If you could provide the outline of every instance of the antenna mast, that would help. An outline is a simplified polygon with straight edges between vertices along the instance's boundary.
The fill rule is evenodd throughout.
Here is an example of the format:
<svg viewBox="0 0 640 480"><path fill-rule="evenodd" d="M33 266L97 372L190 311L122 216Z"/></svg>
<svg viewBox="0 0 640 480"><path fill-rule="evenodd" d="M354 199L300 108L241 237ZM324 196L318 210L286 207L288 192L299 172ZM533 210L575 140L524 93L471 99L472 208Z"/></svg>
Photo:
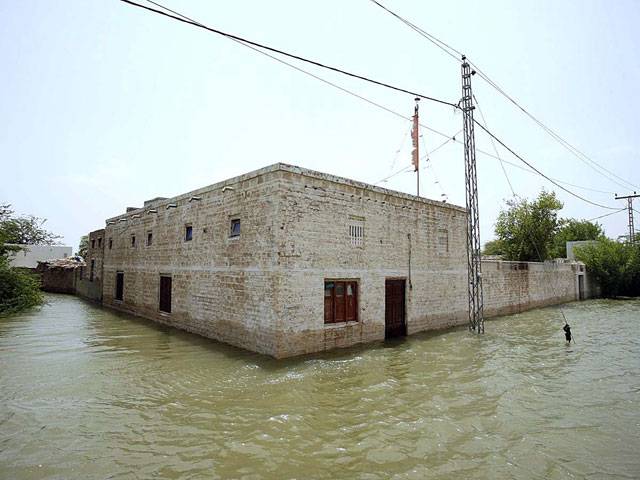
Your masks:
<svg viewBox="0 0 640 480"><path fill-rule="evenodd" d="M416 97L415 100L416 104L415 105L413 118L412 139L413 150L412 151L412 163L417 176L416 178L417 182L417 196L420 196L420 190L419 167L419 105L420 97Z"/></svg>

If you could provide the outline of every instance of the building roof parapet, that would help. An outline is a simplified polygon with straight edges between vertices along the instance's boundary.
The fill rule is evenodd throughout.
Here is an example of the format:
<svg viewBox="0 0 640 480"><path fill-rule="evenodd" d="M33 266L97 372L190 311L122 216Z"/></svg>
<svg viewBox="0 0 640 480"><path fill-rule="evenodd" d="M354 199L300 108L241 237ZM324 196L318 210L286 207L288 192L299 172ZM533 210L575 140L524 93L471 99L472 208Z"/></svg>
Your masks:
<svg viewBox="0 0 640 480"><path fill-rule="evenodd" d="M288 164L282 163L276 163L271 165L219 182L170 198L159 197L145 202L145 207L130 210L127 207L127 212L107 219L105 224L109 225L113 222L123 221L132 215L143 213L145 208L151 206L158 208L162 206L169 208L176 206L182 201L187 202L199 198L205 193L219 189L223 192L234 190L234 184L278 171L288 172L308 177L348 186L393 197L457 211L464 213L467 210L463 207L448 203L417 196L373 185L367 183Z"/></svg>

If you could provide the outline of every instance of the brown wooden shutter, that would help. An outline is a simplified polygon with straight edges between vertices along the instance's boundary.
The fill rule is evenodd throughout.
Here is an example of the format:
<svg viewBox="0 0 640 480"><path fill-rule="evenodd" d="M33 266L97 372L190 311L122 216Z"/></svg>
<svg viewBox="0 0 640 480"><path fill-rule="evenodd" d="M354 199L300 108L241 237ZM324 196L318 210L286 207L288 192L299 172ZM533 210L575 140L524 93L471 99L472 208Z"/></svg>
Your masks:
<svg viewBox="0 0 640 480"><path fill-rule="evenodd" d="M346 321L357 321L357 282L346 282L346 315L345 317Z"/></svg>
<svg viewBox="0 0 640 480"><path fill-rule="evenodd" d="M334 282L325 282L324 295L324 323L326 324L335 322L334 309Z"/></svg>

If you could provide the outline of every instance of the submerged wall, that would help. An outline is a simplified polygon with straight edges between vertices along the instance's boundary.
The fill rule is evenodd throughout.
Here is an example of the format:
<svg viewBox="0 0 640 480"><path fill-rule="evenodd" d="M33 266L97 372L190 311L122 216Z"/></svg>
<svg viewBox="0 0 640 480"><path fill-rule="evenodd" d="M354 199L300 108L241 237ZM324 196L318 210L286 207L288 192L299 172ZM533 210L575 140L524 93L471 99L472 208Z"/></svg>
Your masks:
<svg viewBox="0 0 640 480"><path fill-rule="evenodd" d="M486 317L517 313L534 308L568 302L583 298L589 298L594 295L592 286L582 264L578 263L490 261L482 261L484 300L484 311ZM580 282L579 277L583 277L583 294L580 296Z"/></svg>
<svg viewBox="0 0 640 480"><path fill-rule="evenodd" d="M145 202L143 208L128 208L125 214L108 219L106 229L93 232L83 277L77 281L77 293L114 308L253 351L280 358L382 340L390 331L386 313L401 310L401 332L408 334L466 324L468 317L465 235L466 209L288 165L279 164L169 199L159 198ZM485 317L490 317L590 297L591 289L581 263L540 263L485 261L483 265ZM356 303L353 316L338 316L338 293L331 285L352 285ZM385 283L405 284L404 297L391 306ZM345 293L339 302L353 301L353 293Z"/></svg>

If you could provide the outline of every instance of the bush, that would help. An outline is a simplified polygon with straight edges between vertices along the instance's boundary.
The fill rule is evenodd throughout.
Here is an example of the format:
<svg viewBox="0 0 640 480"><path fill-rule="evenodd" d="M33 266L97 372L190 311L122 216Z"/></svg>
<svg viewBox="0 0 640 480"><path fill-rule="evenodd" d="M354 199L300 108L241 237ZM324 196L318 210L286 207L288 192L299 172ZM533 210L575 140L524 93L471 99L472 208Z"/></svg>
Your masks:
<svg viewBox="0 0 640 480"><path fill-rule="evenodd" d="M33 275L10 267L6 258L0 255L0 316L4 316L34 306L41 304L43 301L43 296L40 290L40 285L38 279Z"/></svg>
<svg viewBox="0 0 640 480"><path fill-rule="evenodd" d="M640 296L640 244L624 244L608 239L600 239L597 244L584 246L576 248L575 254L577 259L584 262L589 272L594 275L601 287L603 296L607 297L628 296Z"/></svg>

